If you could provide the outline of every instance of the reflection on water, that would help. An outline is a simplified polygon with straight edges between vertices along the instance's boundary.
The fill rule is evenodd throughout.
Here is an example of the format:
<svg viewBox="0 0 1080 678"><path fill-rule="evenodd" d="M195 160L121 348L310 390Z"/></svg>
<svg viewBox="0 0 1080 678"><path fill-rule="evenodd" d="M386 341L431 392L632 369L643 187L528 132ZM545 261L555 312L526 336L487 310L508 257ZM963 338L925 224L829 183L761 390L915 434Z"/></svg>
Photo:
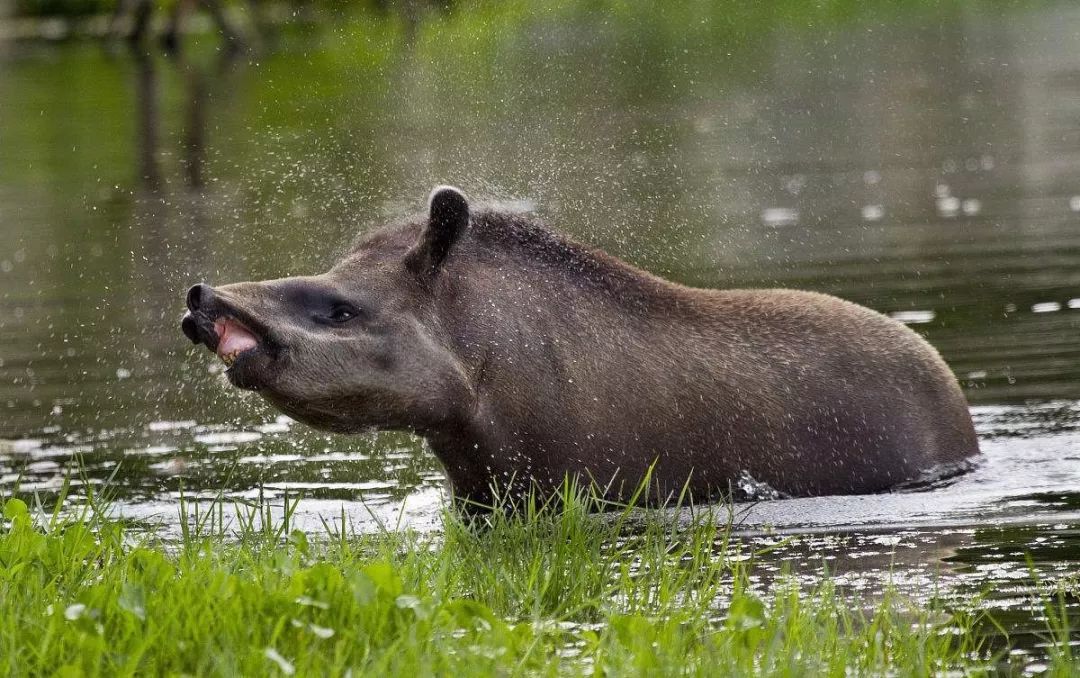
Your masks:
<svg viewBox="0 0 1080 678"><path fill-rule="evenodd" d="M1080 8L1062 2L1002 8L975 4L827 17L811 8L774 17L764 4L686 19L676 3L660 14L642 6L605 14L545 12L484 18L498 29L478 35L468 15L437 15L427 27L367 19L283 39L278 52L232 62L194 48L181 60L108 55L92 44L13 45L0 59L0 488L52 497L79 457L85 468L72 478L77 502L81 484L113 482L123 513L175 525L178 496L251 500L302 490L299 520L313 530L342 517L363 531L381 524L436 528L444 499L439 468L417 440L401 435L326 437L278 417L256 399L228 388L205 353L191 349L177 330L181 291L195 281L229 281L318 271L343 250L355 232L416 206L432 185L453 181L476 195L539 210L551 222L636 263L690 285L789 286L832 292L890 314L927 336L952 365L973 403L986 454L977 470L940 488L875 496L769 501L737 507L745 540L798 536L778 561L833 562L857 587L880 577L946 576L958 587L990 582L1006 592L1027 553L1049 574L1075 567L1080 515L1080 115Z"/></svg>

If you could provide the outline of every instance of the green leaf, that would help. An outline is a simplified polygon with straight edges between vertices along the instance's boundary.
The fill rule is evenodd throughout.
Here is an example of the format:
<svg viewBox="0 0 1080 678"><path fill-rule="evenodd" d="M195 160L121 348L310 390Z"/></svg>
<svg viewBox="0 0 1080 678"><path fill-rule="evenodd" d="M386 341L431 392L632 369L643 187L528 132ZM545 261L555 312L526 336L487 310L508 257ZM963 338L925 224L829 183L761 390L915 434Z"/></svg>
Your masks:
<svg viewBox="0 0 1080 678"><path fill-rule="evenodd" d="M732 603L728 613L727 626L733 629L746 630L763 626L765 618L765 606L759 599L753 596L745 595L736 598Z"/></svg>
<svg viewBox="0 0 1080 678"><path fill-rule="evenodd" d="M363 573L367 576L379 591L395 598L402 593L403 585L401 580L390 564L383 562L371 564L363 569Z"/></svg>
<svg viewBox="0 0 1080 678"><path fill-rule="evenodd" d="M16 498L12 498L5 501L3 513L5 518L9 520L14 520L28 516L28 508L24 501Z"/></svg>
<svg viewBox="0 0 1080 678"><path fill-rule="evenodd" d="M419 598L417 596L404 594L397 597L395 601L396 606L400 609L409 609L413 611L417 618L422 620L427 619L431 616L431 607Z"/></svg>
<svg viewBox="0 0 1080 678"><path fill-rule="evenodd" d="M309 552L309 547L307 535L299 529L292 531L288 538L288 542L303 556L307 556Z"/></svg>
<svg viewBox="0 0 1080 678"><path fill-rule="evenodd" d="M118 604L121 609L135 616L141 620L145 620L146 616L145 607L145 590L141 585L130 582L125 582L118 600Z"/></svg>
<svg viewBox="0 0 1080 678"><path fill-rule="evenodd" d="M57 669L53 674L53 678L82 678L85 674L81 667L75 664L66 664Z"/></svg>

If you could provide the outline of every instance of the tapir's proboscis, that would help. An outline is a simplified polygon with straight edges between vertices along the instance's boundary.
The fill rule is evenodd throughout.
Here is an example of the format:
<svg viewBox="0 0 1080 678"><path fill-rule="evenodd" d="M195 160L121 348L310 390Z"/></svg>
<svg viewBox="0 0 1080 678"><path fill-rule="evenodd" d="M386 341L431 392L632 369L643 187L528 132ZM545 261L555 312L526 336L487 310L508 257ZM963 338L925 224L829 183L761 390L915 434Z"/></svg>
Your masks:
<svg viewBox="0 0 1080 678"><path fill-rule="evenodd" d="M364 236L345 258L324 274L189 289L183 333L219 354L234 386L255 391L287 415L316 428L345 434L392 428L423 436L444 467L455 497L483 505L494 501L493 488L511 495L554 492L568 478L594 487L613 502L627 502L643 486L639 499L657 503L678 494L698 502L718 498L749 477L789 496L876 493L962 468L979 448L963 392L941 357L923 338L903 324L867 308L824 294L781 289L741 290L697 289L669 282L550 230L533 217L492 208L473 210L461 190L439 186L430 196L427 212Z"/></svg>

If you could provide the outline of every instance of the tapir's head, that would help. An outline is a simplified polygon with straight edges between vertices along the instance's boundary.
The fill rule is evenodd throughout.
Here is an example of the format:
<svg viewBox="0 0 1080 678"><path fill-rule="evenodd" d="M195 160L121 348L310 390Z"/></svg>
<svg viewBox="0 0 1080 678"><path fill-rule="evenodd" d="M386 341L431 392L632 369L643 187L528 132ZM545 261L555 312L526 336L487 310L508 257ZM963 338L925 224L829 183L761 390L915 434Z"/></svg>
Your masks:
<svg viewBox="0 0 1080 678"><path fill-rule="evenodd" d="M453 187L439 187L431 194L428 212L417 228L406 228L389 236L373 238L325 274L218 286L199 284L187 291L187 312L182 321L183 332L192 342L204 344L225 363L229 380L237 387L256 391L286 413L310 425L334 431L349 432L373 428L401 428L421 431L449 424L473 400L466 372L452 351L433 308L433 290L439 287L443 261L471 218L466 197Z"/></svg>

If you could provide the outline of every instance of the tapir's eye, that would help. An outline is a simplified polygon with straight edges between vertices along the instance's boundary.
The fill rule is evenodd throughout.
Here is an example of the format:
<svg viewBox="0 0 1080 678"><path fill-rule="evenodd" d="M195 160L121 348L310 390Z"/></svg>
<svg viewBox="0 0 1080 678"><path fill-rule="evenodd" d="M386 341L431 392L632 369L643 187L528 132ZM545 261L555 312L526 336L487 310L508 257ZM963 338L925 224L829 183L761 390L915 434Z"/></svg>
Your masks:
<svg viewBox="0 0 1080 678"><path fill-rule="evenodd" d="M328 316L328 319L336 323L344 323L356 317L359 313L354 307L343 304L338 304L333 308Z"/></svg>

